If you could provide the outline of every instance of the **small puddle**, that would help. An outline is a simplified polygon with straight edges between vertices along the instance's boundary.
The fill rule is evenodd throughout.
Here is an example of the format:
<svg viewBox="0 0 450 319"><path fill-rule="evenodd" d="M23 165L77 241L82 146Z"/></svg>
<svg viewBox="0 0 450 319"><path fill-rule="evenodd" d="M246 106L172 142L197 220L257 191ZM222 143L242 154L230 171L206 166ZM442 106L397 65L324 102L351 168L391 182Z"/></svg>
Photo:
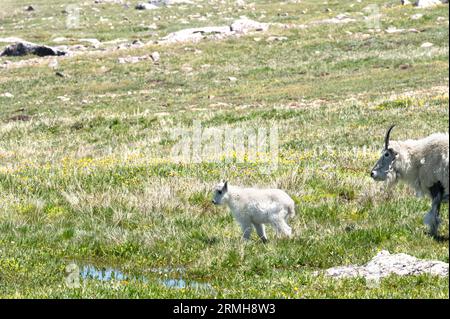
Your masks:
<svg viewBox="0 0 450 319"><path fill-rule="evenodd" d="M92 280L109 281L113 280L120 281L137 281L145 283L149 282L149 278L142 276L130 276L117 269L108 267L98 268L92 265L86 265L80 268L80 277L85 280L94 279ZM214 292L214 288L208 283L203 283L195 281L190 281L183 279L181 275L185 270L185 268L153 268L149 271L156 273L165 277L169 274L179 274L180 278L176 279L171 278L157 279L157 282L168 288L180 289L187 288L192 288L198 290L210 291Z"/></svg>

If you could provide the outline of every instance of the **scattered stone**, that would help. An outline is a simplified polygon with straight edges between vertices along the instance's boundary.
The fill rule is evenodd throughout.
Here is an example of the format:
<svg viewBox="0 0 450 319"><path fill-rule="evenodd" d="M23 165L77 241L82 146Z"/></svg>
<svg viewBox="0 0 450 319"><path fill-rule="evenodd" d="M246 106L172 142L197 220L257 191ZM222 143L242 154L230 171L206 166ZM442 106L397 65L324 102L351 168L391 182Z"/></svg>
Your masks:
<svg viewBox="0 0 450 319"><path fill-rule="evenodd" d="M57 76L64 78L65 76L62 72L58 71L54 74Z"/></svg>
<svg viewBox="0 0 450 319"><path fill-rule="evenodd" d="M429 42L426 42L422 44L421 47L422 48L428 48L433 46L433 44Z"/></svg>
<svg viewBox="0 0 450 319"><path fill-rule="evenodd" d="M401 33L405 31L404 29L398 29L395 27L389 26L391 27L387 27L389 28L385 30L385 32L390 34L395 33Z"/></svg>
<svg viewBox="0 0 450 319"><path fill-rule="evenodd" d="M183 4L194 4L194 2L190 0L157 0L155 1L151 1L153 4L153 2L157 2L162 3L166 5Z"/></svg>
<svg viewBox="0 0 450 319"><path fill-rule="evenodd" d="M408 0L401 0L401 4L404 5L409 5L412 3Z"/></svg>
<svg viewBox="0 0 450 319"><path fill-rule="evenodd" d="M191 28L185 29L171 33L161 39L162 44L163 43L190 42L196 42L201 40L208 36L218 37L221 36L229 36L231 32L229 26L218 26L216 27L209 27Z"/></svg>
<svg viewBox="0 0 450 319"><path fill-rule="evenodd" d="M239 19L234 21L230 26L231 31L233 31L239 33L246 33L254 31L267 31L269 27L269 24L265 23L261 23L247 18L248 17L242 17Z"/></svg>
<svg viewBox="0 0 450 319"><path fill-rule="evenodd" d="M6 93L0 94L0 98L1 97L13 98L14 96L14 95L8 92L4 92Z"/></svg>
<svg viewBox="0 0 450 319"><path fill-rule="evenodd" d="M30 121L31 119L31 117L27 115L23 114L19 114L21 115L16 115L9 118L8 120L12 122L13 121L24 121L22 122Z"/></svg>
<svg viewBox="0 0 450 319"><path fill-rule="evenodd" d="M118 58L118 62L121 64L130 63L134 64L142 61L150 59L149 58L148 54L143 56L132 56L122 57Z"/></svg>
<svg viewBox="0 0 450 319"><path fill-rule="evenodd" d="M311 24L343 24L347 23L354 22L357 20L352 18L351 18L345 14L340 14L336 16L336 17L328 19L318 20L311 22Z"/></svg>
<svg viewBox="0 0 450 319"><path fill-rule="evenodd" d="M151 53L151 55L150 56L154 63L155 61L155 63L159 62L160 58L160 54L159 53L155 51L156 52Z"/></svg>
<svg viewBox="0 0 450 319"><path fill-rule="evenodd" d="M46 56L59 56L67 54L65 51L61 51L51 47L43 45L39 45L28 42L19 42L8 46L0 53L0 56L23 56L28 54L32 54L37 55L41 57Z"/></svg>
<svg viewBox="0 0 450 319"><path fill-rule="evenodd" d="M282 41L288 40L288 38L284 36L271 36L266 39L267 42Z"/></svg>
<svg viewBox="0 0 450 319"><path fill-rule="evenodd" d="M149 3L138 3L135 7L135 9L140 10L151 10L158 9L159 7L153 4Z"/></svg>
<svg viewBox="0 0 450 319"><path fill-rule="evenodd" d="M107 3L110 4L122 4L125 2L122 0L95 0L94 3L99 4Z"/></svg>
<svg viewBox="0 0 450 319"><path fill-rule="evenodd" d="M99 48L97 47L101 46L101 42L97 39L93 38L83 38L78 40L81 42L87 42L91 44L94 48Z"/></svg>
<svg viewBox="0 0 450 319"><path fill-rule="evenodd" d="M149 25L148 24L147 29L152 30L157 30L158 28L158 26L154 23Z"/></svg>
<svg viewBox="0 0 450 319"><path fill-rule="evenodd" d="M413 20L418 20L422 18L423 16L423 14L419 13L412 15L411 18Z"/></svg>
<svg viewBox="0 0 450 319"><path fill-rule="evenodd" d="M144 45L145 44L141 41L136 39L137 40L133 40L132 42L132 46L135 46L140 47Z"/></svg>
<svg viewBox="0 0 450 319"><path fill-rule="evenodd" d="M58 37L54 39L53 38L52 42L57 43L64 42L68 40L67 38L63 37Z"/></svg>
<svg viewBox="0 0 450 319"><path fill-rule="evenodd" d="M355 265L334 267L325 270L325 275L336 278L357 277L363 277L367 279L374 278L380 278L395 274L402 276L409 275L418 275L426 273L443 277L448 276L449 268L449 264L441 261L429 260L422 260L412 256L403 253L395 254L390 254L388 251L384 250L379 253L370 261L366 265L362 266Z"/></svg>
<svg viewBox="0 0 450 319"><path fill-rule="evenodd" d="M410 68L413 67L409 64L402 64L398 67L402 70L405 70Z"/></svg>
<svg viewBox="0 0 450 319"><path fill-rule="evenodd" d="M31 5L30 5L26 7L25 10L26 11L34 11L35 10L33 6Z"/></svg>
<svg viewBox="0 0 450 319"><path fill-rule="evenodd" d="M190 42L197 42L203 39L208 38L219 40L227 37L240 35L258 31L267 31L270 25L266 23L262 23L243 17L237 20L236 20L229 26L218 26L208 27L190 28L171 33L164 37L158 42L163 43Z"/></svg>
<svg viewBox="0 0 450 319"><path fill-rule="evenodd" d="M70 98L65 96L57 96L57 99L62 100L60 101L66 102L70 100Z"/></svg>
<svg viewBox="0 0 450 319"><path fill-rule="evenodd" d="M235 77L228 77L228 80L231 82L236 82L237 80L237 78Z"/></svg>

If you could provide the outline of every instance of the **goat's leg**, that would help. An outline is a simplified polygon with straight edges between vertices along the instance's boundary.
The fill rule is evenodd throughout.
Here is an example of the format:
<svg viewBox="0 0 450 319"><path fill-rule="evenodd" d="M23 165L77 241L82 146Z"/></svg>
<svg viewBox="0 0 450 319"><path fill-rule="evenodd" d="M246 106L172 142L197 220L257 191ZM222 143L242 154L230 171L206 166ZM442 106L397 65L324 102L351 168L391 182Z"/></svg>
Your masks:
<svg viewBox="0 0 450 319"><path fill-rule="evenodd" d="M253 227L251 222L250 222L244 221L246 222L241 222L240 224L243 235L242 236L245 240L249 240L252 232L253 231Z"/></svg>
<svg viewBox="0 0 450 319"><path fill-rule="evenodd" d="M264 224L253 223L253 227L254 226L259 237L262 241L264 243L268 242L267 241L266 232L265 233L265 228Z"/></svg>
<svg viewBox="0 0 450 319"><path fill-rule="evenodd" d="M291 237L292 233L292 229L291 228L286 222L283 218L279 217L281 218L276 218L272 223L276 230L277 236L280 236Z"/></svg>
<svg viewBox="0 0 450 319"><path fill-rule="evenodd" d="M439 225L441 221L439 216L441 203L443 199L443 188L441 183L437 182L429 189L432 197L432 205L431 209L425 217L424 220L425 224L427 224L429 228L429 232L433 237L437 237Z"/></svg>

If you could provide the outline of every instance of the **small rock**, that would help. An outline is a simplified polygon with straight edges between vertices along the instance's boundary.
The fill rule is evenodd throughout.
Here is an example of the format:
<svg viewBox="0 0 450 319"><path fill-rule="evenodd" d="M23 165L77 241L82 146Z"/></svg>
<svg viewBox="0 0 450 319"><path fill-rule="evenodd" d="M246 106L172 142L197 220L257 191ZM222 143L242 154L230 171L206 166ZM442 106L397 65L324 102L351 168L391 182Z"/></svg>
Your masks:
<svg viewBox="0 0 450 319"><path fill-rule="evenodd" d="M413 20L418 20L422 18L423 16L423 14L419 13L412 15L411 18Z"/></svg>
<svg viewBox="0 0 450 319"><path fill-rule="evenodd" d="M271 36L269 37L268 37L266 41L269 42L279 41L283 41L288 40L288 38L284 36Z"/></svg>
<svg viewBox="0 0 450 319"><path fill-rule="evenodd" d="M62 100L60 101L66 102L70 100L70 98L65 96L57 96L57 99Z"/></svg>
<svg viewBox="0 0 450 319"><path fill-rule="evenodd" d="M412 3L408 0L401 0L401 4L404 5L409 5Z"/></svg>
<svg viewBox="0 0 450 319"><path fill-rule="evenodd" d="M247 18L247 17L243 17L233 22L230 26L231 31L234 31L240 33L245 33L253 31L267 31L269 27L270 26L266 23L261 23Z"/></svg>
<svg viewBox="0 0 450 319"><path fill-rule="evenodd" d="M101 44L101 43L98 39L92 38L83 38L78 40L82 42L87 42L89 43L95 48L99 47Z"/></svg>
<svg viewBox="0 0 450 319"><path fill-rule="evenodd" d="M145 56L134 56L120 57L118 58L118 62L121 64L130 63L132 64L137 63L141 61L147 60L150 57L147 55L143 55Z"/></svg>
<svg viewBox="0 0 450 319"><path fill-rule="evenodd" d="M26 7L25 10L26 11L34 11L35 10L33 6L31 5L30 5Z"/></svg>
<svg viewBox="0 0 450 319"><path fill-rule="evenodd" d="M138 3L135 7L135 9L140 10L151 10L158 9L159 7L153 4L147 3Z"/></svg>
<svg viewBox="0 0 450 319"><path fill-rule="evenodd" d="M402 64L398 67L402 70L405 70L411 68L411 65L409 64Z"/></svg>
<svg viewBox="0 0 450 319"><path fill-rule="evenodd" d="M236 82L237 80L237 78L235 77L228 77L228 80L231 82Z"/></svg>
<svg viewBox="0 0 450 319"><path fill-rule="evenodd" d="M30 121L31 119L31 117L27 115L23 114L19 114L21 115L16 115L9 118L9 121Z"/></svg>
<svg viewBox="0 0 450 319"><path fill-rule="evenodd" d="M422 48L428 48L433 46L433 44L429 42L426 42L422 44L421 47Z"/></svg>
<svg viewBox="0 0 450 319"><path fill-rule="evenodd" d="M389 28L385 30L385 32L390 34L395 33L401 33L405 31L404 29L397 29L396 27L392 27L393 26L389 27Z"/></svg>
<svg viewBox="0 0 450 319"><path fill-rule="evenodd" d="M57 76L64 78L65 76L62 72L58 71L54 74Z"/></svg>
<svg viewBox="0 0 450 319"><path fill-rule="evenodd" d="M159 62L160 58L160 54L159 53L155 51L156 52L151 53L150 57L151 57L154 62Z"/></svg>
<svg viewBox="0 0 450 319"><path fill-rule="evenodd" d="M68 39L64 37L59 37L55 38L51 41L57 43L58 43L67 41Z"/></svg>
<svg viewBox="0 0 450 319"><path fill-rule="evenodd" d="M0 98L1 97L13 98L14 96L14 95L8 92L2 94L0 94Z"/></svg>

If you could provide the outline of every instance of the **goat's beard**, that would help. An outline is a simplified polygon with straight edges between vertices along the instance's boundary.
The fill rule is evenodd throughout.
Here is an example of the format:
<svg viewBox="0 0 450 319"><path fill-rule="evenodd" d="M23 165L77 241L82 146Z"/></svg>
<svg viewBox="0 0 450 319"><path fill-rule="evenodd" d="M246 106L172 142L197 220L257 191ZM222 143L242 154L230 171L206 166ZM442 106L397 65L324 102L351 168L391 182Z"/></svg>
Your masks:
<svg viewBox="0 0 450 319"><path fill-rule="evenodd" d="M390 188L396 185L398 181L398 175L396 171L392 168L390 168L386 175L387 176L386 180L386 184L388 188Z"/></svg>

